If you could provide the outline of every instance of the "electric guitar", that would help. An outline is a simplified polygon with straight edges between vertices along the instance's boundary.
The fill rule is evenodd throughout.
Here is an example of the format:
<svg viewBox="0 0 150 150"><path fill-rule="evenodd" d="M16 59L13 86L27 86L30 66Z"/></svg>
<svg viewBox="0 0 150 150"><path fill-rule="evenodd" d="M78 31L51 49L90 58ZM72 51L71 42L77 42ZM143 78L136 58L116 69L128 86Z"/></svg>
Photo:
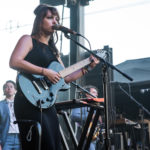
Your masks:
<svg viewBox="0 0 150 150"><path fill-rule="evenodd" d="M101 128L99 122L95 128L92 139L92 141L95 141L98 137L100 133ZM89 125L89 126L86 137L88 138L90 132L93 122L91 121Z"/></svg>
<svg viewBox="0 0 150 150"><path fill-rule="evenodd" d="M66 84L63 78L74 72L82 68L91 63L90 57L85 59L75 64L70 66L70 67L65 68L59 63L55 61L51 63L48 67L48 69L51 69L57 72L61 75L62 78L56 84L52 84L47 78L41 75L19 73L17 77L17 81L20 88L24 95L30 103L39 108L41 108L45 109L51 107L55 102L57 93L61 90L65 90L69 89L69 85ZM96 54L100 56L103 58L106 57L106 51L102 50L99 50L101 51Z"/></svg>

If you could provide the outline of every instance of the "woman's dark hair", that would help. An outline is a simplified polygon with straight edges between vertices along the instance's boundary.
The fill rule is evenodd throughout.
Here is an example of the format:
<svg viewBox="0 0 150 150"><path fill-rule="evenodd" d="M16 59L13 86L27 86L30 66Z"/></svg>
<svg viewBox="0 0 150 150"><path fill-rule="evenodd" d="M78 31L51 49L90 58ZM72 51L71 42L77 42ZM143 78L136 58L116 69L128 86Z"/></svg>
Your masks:
<svg viewBox="0 0 150 150"><path fill-rule="evenodd" d="M40 4L39 7L38 5L34 11L34 15L35 13L36 17L34 21L33 28L31 35L34 36L40 37L41 32L41 28L42 22L44 18L47 14L48 10L49 11L53 14L51 15L54 15L58 17L58 22L60 18L60 17L58 12L56 8L46 4ZM49 45L51 49L56 56L59 56L59 53L57 47L56 49L56 45L55 45L58 39L57 33L55 32L57 40L56 38L56 42L54 42L54 33L51 37L49 41Z"/></svg>
<svg viewBox="0 0 150 150"><path fill-rule="evenodd" d="M11 80L7 80L3 86L3 93L6 87L7 83L12 83L13 84L15 89L17 89L16 84L15 82ZM4 92L4 94L5 94L5 93Z"/></svg>

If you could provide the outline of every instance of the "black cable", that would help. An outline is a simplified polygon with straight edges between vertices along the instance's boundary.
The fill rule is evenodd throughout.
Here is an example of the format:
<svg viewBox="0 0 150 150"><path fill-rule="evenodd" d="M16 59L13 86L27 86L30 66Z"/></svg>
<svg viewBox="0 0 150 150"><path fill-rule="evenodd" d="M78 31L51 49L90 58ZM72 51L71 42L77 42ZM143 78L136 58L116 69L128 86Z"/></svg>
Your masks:
<svg viewBox="0 0 150 150"><path fill-rule="evenodd" d="M91 51L91 45L88 39L84 36L80 34L78 35L82 37L88 42L89 46L89 47Z"/></svg>
<svg viewBox="0 0 150 150"><path fill-rule="evenodd" d="M62 36L63 38L62 34L63 34L61 31L60 40L60 53L62 53L62 43L63 39ZM64 5L63 3L62 14L61 25L63 25L64 17Z"/></svg>

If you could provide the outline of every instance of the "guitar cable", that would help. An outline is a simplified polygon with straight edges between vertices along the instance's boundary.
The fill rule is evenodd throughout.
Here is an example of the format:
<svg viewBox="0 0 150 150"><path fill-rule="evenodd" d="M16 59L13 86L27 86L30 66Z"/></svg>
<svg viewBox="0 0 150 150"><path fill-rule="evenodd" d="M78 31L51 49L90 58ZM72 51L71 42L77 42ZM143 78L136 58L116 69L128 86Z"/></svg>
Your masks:
<svg viewBox="0 0 150 150"><path fill-rule="evenodd" d="M41 129L42 131L42 123L43 117L42 119L42 114L43 110L42 112L41 102L40 105L40 112L41 114L40 119ZM40 141L42 138L42 133L41 131L41 136ZM41 144L41 141L40 142Z"/></svg>

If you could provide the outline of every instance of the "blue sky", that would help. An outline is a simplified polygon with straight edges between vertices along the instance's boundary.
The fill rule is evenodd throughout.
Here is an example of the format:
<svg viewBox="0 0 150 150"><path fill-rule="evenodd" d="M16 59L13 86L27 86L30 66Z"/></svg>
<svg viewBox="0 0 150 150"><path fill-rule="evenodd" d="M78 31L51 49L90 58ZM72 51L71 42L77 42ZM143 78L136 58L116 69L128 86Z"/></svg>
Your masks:
<svg viewBox="0 0 150 150"><path fill-rule="evenodd" d="M150 21L149 17L150 13L150 0L94 0L90 1L90 5L85 7L85 32L84 36L88 38L92 46L92 49L100 49L107 45L113 48L113 61L114 65L118 64L126 60L150 57L150 41ZM10 79L15 81L16 71L10 69L8 64L10 56L13 50L18 39L24 34L30 34L34 18L33 11L35 7L39 4L39 0L17 0L9 1L11 0L6 0L1 2L0 9L0 40L1 42L0 47L1 51L0 60L1 75L0 86L0 97L3 97L2 87L6 80ZM69 41L63 37L63 45L62 52L66 55L69 51ZM69 9L65 7L65 13L64 26L69 27ZM58 7L61 15L62 6Z"/></svg>

